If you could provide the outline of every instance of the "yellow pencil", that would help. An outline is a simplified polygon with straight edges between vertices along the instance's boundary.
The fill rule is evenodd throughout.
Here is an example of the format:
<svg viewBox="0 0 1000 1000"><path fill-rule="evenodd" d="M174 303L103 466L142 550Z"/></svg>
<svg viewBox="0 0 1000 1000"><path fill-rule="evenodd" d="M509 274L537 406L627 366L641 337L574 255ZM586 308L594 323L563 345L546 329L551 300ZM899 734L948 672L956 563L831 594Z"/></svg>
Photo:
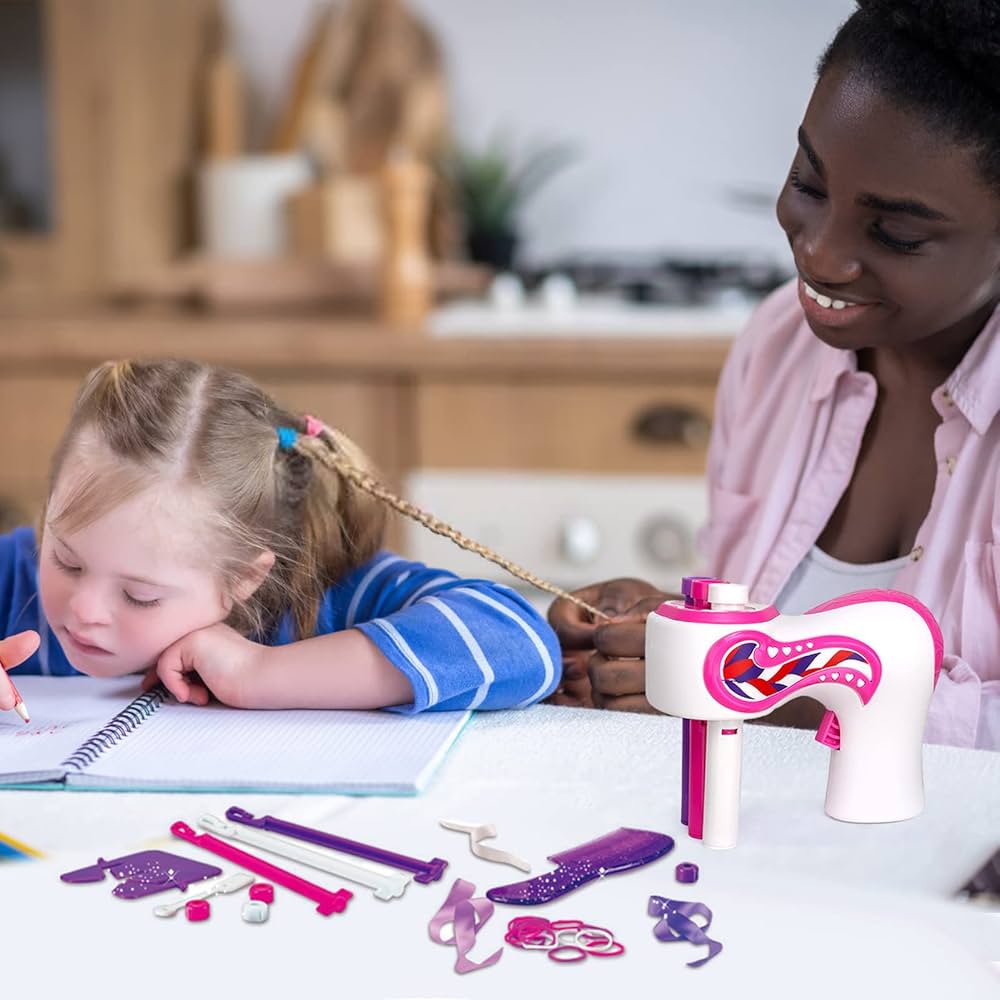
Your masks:
<svg viewBox="0 0 1000 1000"><path fill-rule="evenodd" d="M0 832L0 843L9 847L16 851L38 859L45 858L42 853L17 840Z"/></svg>

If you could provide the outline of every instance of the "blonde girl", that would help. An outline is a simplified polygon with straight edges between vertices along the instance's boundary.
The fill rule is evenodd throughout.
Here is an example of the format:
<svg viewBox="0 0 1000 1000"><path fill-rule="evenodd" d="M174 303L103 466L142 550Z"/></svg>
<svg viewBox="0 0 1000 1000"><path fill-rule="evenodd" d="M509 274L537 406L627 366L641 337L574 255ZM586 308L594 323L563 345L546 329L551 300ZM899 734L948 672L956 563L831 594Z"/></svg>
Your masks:
<svg viewBox="0 0 1000 1000"><path fill-rule="evenodd" d="M86 378L53 461L49 494L38 532L22 527L0 538L0 629L5 636L28 630L38 633L39 647L14 672L111 677L141 671L157 676L179 700L203 704L211 697L242 708L393 708L405 712L457 708L496 709L527 705L552 693L561 673L558 643L543 619L509 587L425 567L380 548L388 501L412 516L415 511L377 485L364 455L340 431L282 409L246 376L189 360L105 363ZM14 694L0 670L0 709L13 707ZM12 646L5 667L32 649L30 636Z"/></svg>

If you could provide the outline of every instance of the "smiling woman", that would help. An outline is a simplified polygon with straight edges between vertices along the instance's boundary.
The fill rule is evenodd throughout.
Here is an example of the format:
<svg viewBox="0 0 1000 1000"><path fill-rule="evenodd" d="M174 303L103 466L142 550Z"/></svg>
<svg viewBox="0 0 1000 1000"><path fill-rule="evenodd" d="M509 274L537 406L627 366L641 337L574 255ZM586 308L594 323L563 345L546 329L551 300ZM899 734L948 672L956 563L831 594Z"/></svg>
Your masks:
<svg viewBox="0 0 1000 1000"><path fill-rule="evenodd" d="M735 344L721 377L708 468L712 510L701 540L706 575L750 584L752 599L794 614L854 590L880 585L909 593L930 607L942 626L946 655L925 735L932 741L1000 748L1000 412L1000 5L966 0L863 0L824 54L776 213L792 249L798 276L764 303ZM644 687L644 616L663 595L639 581L611 581L578 592L604 611L625 613L622 621L598 626L563 601L549 615L566 648L567 677L598 705L634 707ZM819 722L818 705L798 702L791 722Z"/></svg>
<svg viewBox="0 0 1000 1000"><path fill-rule="evenodd" d="M939 369L954 367L991 314L996 297L997 209L1000 204L1000 183L984 173L981 149L988 138L959 140L901 102L853 67L847 53L825 66L799 131L799 147L777 206L778 219L788 237L800 276L800 302L813 333L833 347L854 349L905 348Z"/></svg>

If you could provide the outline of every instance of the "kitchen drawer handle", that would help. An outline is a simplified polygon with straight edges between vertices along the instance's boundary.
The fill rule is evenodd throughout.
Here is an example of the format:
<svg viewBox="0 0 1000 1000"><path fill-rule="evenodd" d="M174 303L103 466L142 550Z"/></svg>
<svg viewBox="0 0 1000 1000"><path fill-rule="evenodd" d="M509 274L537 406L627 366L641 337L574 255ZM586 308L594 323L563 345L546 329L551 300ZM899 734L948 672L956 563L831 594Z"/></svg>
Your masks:
<svg viewBox="0 0 1000 1000"><path fill-rule="evenodd" d="M694 449L703 447L708 443L711 427L710 422L701 412L685 406L674 404L654 404L641 411L634 420L632 427L632 436L643 444L684 446Z"/></svg>

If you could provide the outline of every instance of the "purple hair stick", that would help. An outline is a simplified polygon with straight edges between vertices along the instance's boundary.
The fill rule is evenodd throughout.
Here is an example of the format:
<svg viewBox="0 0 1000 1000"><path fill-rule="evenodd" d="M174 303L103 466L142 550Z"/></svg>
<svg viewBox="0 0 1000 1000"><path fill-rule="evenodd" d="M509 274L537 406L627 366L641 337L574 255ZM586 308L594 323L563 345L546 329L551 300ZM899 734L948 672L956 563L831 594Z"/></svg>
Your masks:
<svg viewBox="0 0 1000 1000"><path fill-rule="evenodd" d="M226 819L259 829L271 831L413 873L415 882L426 884L441 878L449 862L439 858L423 861L307 827L281 820L269 815L258 817L239 807L233 806L226 810Z"/></svg>

